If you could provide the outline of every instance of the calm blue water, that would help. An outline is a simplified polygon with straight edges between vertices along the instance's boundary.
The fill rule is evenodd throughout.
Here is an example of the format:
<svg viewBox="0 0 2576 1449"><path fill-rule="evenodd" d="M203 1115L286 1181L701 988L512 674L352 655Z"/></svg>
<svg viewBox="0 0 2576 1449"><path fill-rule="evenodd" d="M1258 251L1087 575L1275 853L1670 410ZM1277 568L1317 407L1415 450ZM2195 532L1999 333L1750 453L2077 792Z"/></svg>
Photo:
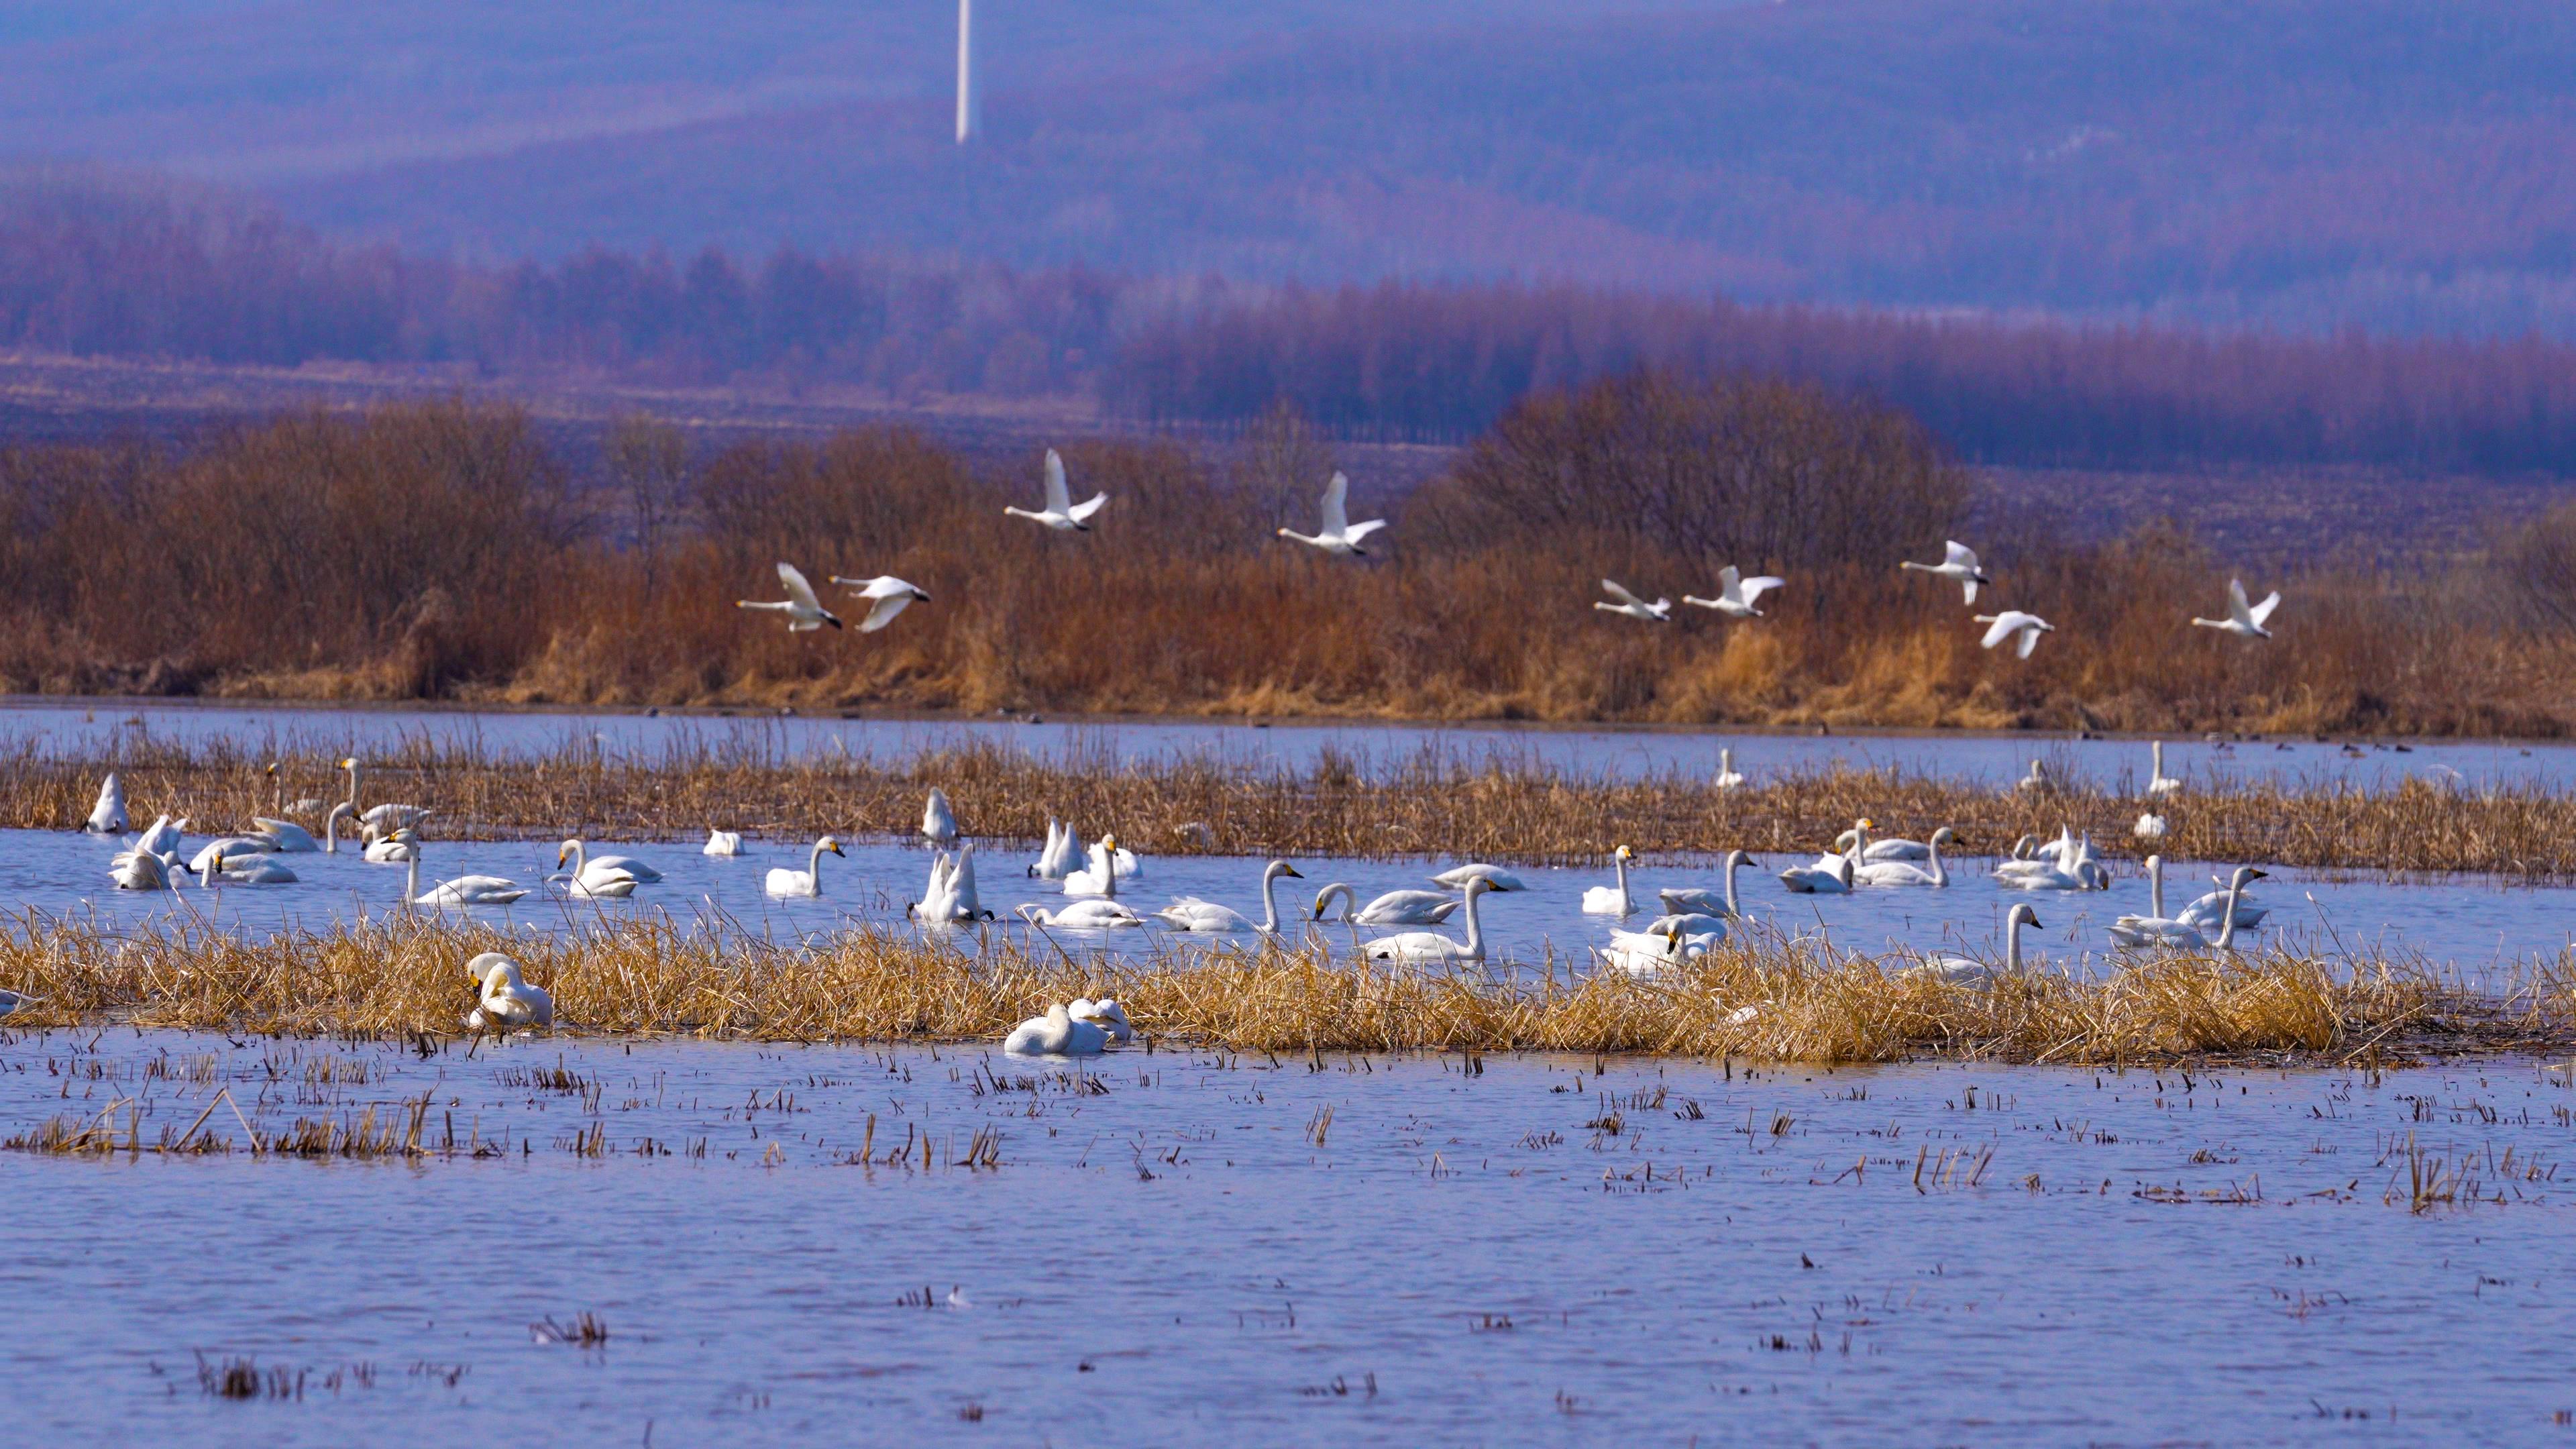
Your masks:
<svg viewBox="0 0 2576 1449"><path fill-rule="evenodd" d="M1373 724L1278 725L1184 722L1091 723L447 711L0 700L0 739L33 739L47 749L93 757L129 740L230 741L250 750L379 751L424 738L496 755L545 753L571 746L655 759L673 748L710 747L767 759L843 754L896 763L928 750L992 741L1040 754L1126 761L1212 755L1254 766L1306 769L1328 751L1379 767L1411 760L1426 750L1476 765L1497 758L1601 777L1716 772L1720 747L1734 748L1737 769L1751 778L1845 765L1996 785L2021 777L2039 757L2058 779L2108 786L2144 784L2150 759L2144 741L1937 733L1812 736L1696 730L1404 726ZM2196 785L2255 780L2386 788L2411 777L2456 784L2576 784L2576 746L2485 742L2413 744L2410 748L2303 741L2220 743L2168 739L2167 772Z"/></svg>
<svg viewBox="0 0 2576 1449"><path fill-rule="evenodd" d="M202 1113L239 1143L220 1085L266 1130L429 1094L429 1136L504 1148L401 1165L218 1158L73 1160L3 1153L0 1356L17 1368L7 1418L18 1442L690 1444L977 1441L1017 1444L2556 1442L2576 1394L2567 1370L2576 1233L2559 1167L2572 1144L2566 1075L2532 1062L2407 1072L2180 1075L1911 1066L1831 1072L1549 1059L1335 1059L1309 1064L1122 1052L1096 1067L1097 1088L986 1052L554 1040L439 1052L118 1032L22 1035L0 1042L0 1132L138 1097L145 1139ZM200 1390L197 1354L302 1374L301 1399L227 1403ZM2473 1185L2419 1214L2407 1208L2408 1142ZM931 1169L844 1165L874 1118L873 1158L923 1132L950 1144ZM534 1341L530 1325L591 1312L611 1331L598 1350ZM979 1128L1000 1133L998 1168L946 1167ZM532 1087L528 1070L563 1066L590 1094ZM595 1127L605 1156L566 1150Z"/></svg>

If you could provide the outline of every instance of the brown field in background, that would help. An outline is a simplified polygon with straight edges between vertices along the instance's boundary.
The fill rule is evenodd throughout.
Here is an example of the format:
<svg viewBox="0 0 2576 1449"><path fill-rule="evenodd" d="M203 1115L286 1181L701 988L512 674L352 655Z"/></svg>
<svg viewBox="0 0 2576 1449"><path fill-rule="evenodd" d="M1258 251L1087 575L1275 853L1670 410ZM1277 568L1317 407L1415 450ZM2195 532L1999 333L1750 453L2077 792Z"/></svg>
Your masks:
<svg viewBox="0 0 2576 1449"><path fill-rule="evenodd" d="M985 472L907 429L862 428L810 445L741 444L701 455L675 430L638 418L610 433L606 487L582 488L520 413L459 405L390 406L352 418L313 414L222 432L181 448L30 446L0 455L0 684L24 692L953 710L1928 727L2564 734L2576 718L2566 521L2544 517L2469 564L2412 570L2321 555L2300 573L2246 580L2286 594L2270 644L2243 644L2185 622L2220 610L2232 549L2184 520L2081 546L2008 507L1975 538L1995 578L1978 607L2029 607L2058 625L2031 661L1983 651L1954 586L1895 569L1965 529L1968 478L1907 418L1791 386L1626 379L1526 401L1396 510L1372 560L1331 560L1272 536L1281 523L1308 529L1333 446L1289 415L1270 418L1222 461L1156 441L1067 441L1075 491L1113 496L1090 535L1054 535L999 512L1037 497L1037 453ZM780 558L810 575L896 573L933 594L883 632L794 635L733 600L774 598ZM1722 564L1789 576L1757 621L1676 606L1676 623L1649 625L1592 610L1605 574L1649 596L1711 593ZM1364 482L1353 516L1377 516Z"/></svg>

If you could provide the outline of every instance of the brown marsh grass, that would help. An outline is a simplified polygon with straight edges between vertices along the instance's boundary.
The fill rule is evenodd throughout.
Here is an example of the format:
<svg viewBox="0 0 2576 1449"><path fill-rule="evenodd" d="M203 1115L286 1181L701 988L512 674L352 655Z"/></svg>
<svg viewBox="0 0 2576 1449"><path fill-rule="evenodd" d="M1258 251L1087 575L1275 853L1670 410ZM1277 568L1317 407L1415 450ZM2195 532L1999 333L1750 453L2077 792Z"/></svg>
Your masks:
<svg viewBox="0 0 2576 1449"><path fill-rule="evenodd" d="M1018 1021L1079 994L1116 996L1149 1039L1245 1052L1544 1051L1863 1063L1925 1057L2073 1064L2213 1057L2284 1062L2392 1061L2410 1054L2564 1050L2570 1043L2569 994L2555 978L2502 998L2468 993L2404 962L2344 967L2298 953L2169 956L2084 982L2042 969L1977 990L1903 974L1904 964L1752 931L1687 968L1649 979L1554 964L1539 975L1370 967L1321 940L1253 948L1166 948L1128 964L1077 961L1043 933L997 933L976 951L870 930L793 943L714 924L688 928L648 919L555 939L509 938L482 928L406 915L322 933L289 932L254 940L180 926L116 936L77 922L22 920L0 934L0 984L40 999L11 1019L13 1029L122 1023L136 1027L393 1038L456 1033L473 991L462 964L480 950L508 949L553 997L563 1030L764 1040L995 1043ZM419 1130L417 1121L364 1124L364 1140L379 1148ZM351 1128L302 1150L342 1151ZM112 1113L97 1125L101 1145L117 1138Z"/></svg>
<svg viewBox="0 0 2576 1449"><path fill-rule="evenodd" d="M1649 856L1816 851L1857 818L1871 818L1881 834L1923 838L1945 823L1958 831L1962 856L2003 854L2021 834L2090 833L2103 856L2145 855L2131 828L2149 807L2167 821L2166 857L2364 871L2477 871L2537 882L2576 879L2576 797L2533 786L2454 788L2413 780L2384 791L2249 784L2190 791L2151 805L2126 792L2135 782L2040 792L1976 788L1889 771L1831 770L1769 777L1748 788L1721 791L1699 776L1602 779L1496 755L1478 763L1430 750L1380 765L1328 754L1306 771L1257 768L1206 755L1119 762L1078 752L1048 757L990 744L923 753L892 764L854 756L783 758L756 745L677 744L657 754L617 755L576 743L534 757L492 756L466 745L417 740L369 762L368 796L436 806L433 833L459 838L588 834L617 839L700 839L710 825L802 841L824 833L910 835L930 786L946 790L968 835L988 840L1039 840L1050 818L1073 822L1088 839L1110 830L1146 853L1368 857L1443 856L1554 864L1596 861L1624 843ZM266 755L222 743L191 747L136 740L101 759L55 756L28 742L0 755L0 827L72 830L88 815L103 772L117 770L138 825L163 812L191 818L199 833L242 825L281 796L336 797L345 786L330 754L289 753L272 780Z"/></svg>

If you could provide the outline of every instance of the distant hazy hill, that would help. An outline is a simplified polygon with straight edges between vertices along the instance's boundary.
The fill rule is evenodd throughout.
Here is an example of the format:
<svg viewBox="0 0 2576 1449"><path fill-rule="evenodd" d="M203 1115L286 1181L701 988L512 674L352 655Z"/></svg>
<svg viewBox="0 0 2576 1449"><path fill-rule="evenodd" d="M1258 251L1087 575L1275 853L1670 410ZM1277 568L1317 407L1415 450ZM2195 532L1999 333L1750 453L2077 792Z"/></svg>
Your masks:
<svg viewBox="0 0 2576 1449"><path fill-rule="evenodd" d="M0 24L0 132L18 152L141 162L266 189L323 229L485 257L560 256L581 246L886 249L1035 265L1079 261L1132 272L1311 278L1522 276L1936 308L2041 309L2331 327L2576 331L2576 11L2544 0L2130 0L1840 0L1745 7L1705 1L1599 8L1518 0L1281 0L1264 6L987 0L988 142L962 154L947 135L952 6L693 0L634 6L214 0L47 0Z"/></svg>

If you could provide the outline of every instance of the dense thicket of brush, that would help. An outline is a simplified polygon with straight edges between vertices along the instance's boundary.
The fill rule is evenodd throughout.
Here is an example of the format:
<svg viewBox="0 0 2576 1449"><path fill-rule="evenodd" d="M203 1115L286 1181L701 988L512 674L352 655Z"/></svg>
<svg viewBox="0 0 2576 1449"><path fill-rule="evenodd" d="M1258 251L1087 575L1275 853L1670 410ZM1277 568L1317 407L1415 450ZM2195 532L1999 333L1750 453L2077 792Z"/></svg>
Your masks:
<svg viewBox="0 0 2576 1449"><path fill-rule="evenodd" d="M1893 772L1834 770L1766 777L1751 787L1724 791L1695 776L1601 779L1500 758L1474 762L1432 754L1376 766L1329 756L1309 771L1270 771L1210 757L1162 757L1124 764L1085 756L1041 757L995 746L931 752L887 764L863 758L790 759L701 741L651 756L609 756L579 744L546 756L492 758L470 747L418 744L369 760L370 795L436 806L433 833L454 838L591 836L618 839L701 839L710 825L805 842L823 833L911 835L930 786L946 790L966 834L987 841L1042 839L1049 820L1068 820L1088 839L1109 831L1143 853L1464 858L1551 864L1597 862L1623 843L1649 857L1716 854L1735 847L1778 854L1775 866L1823 848L1854 819L1871 818L1880 834L1923 838L1945 823L1958 831L1958 856L2001 855L2024 832L2052 839L2062 827L2090 834L2102 856L2237 861L2365 871L2481 871L2536 881L2576 879L2576 797L2533 785L2456 789L2409 780L2386 792L2231 784L2144 803L2133 779L2043 792L1975 788ZM288 752L278 780L264 772L269 755L236 748L189 749L135 742L102 759L52 755L27 742L0 757L0 827L73 830L92 809L101 773L117 769L138 823L162 813L191 818L198 833L239 826L284 798L334 796L342 783L330 753ZM2130 832L2146 807L2166 820L2169 833L2151 847Z"/></svg>
<svg viewBox="0 0 2576 1449"><path fill-rule="evenodd" d="M2045 970L1976 990L1903 974L1906 965L1752 933L1682 970L1651 978L1559 967L1532 981L1364 964L1329 943L1166 950L1139 964L1075 961L1043 934L1010 932L948 944L870 931L786 944L718 924L616 923L579 936L535 940L408 914L359 928L248 939L192 928L111 936L81 924L26 920L0 931L0 986L40 998L12 1018L12 1027L123 1021L150 1027L382 1035L455 1031L474 994L464 963L481 950L506 949L553 998L562 1029L804 1040L997 1041L1017 1022L1077 995L1114 995L1148 1036L1270 1052L1425 1050L1613 1052L1843 1062L1941 1055L1993 1060L2107 1063L2214 1054L2292 1061L2566 1049L2571 1043L2563 982L2501 998L2470 996L2402 964L2339 967L2299 954L2170 957L2083 983Z"/></svg>
<svg viewBox="0 0 2576 1449"><path fill-rule="evenodd" d="M0 684L23 690L477 698L584 703L715 703L1927 726L2322 729L2558 733L2576 716L2564 627L2476 592L2325 567L2287 579L2275 643L2244 643L2186 624L2219 608L2228 569L2191 534L2156 529L2100 548L1992 540L1987 606L2032 608L2058 626L2032 660L1984 649L1954 585L1896 571L1899 555L1936 556L1968 497L1961 473L1903 416L1776 384L1704 384L1635 377L1525 402L1473 448L1455 476L1408 499L1370 560L1331 560L1272 535L1278 522L1306 520L1330 454L1286 423L1224 466L1167 444L1067 443L1074 483L1112 497L1090 534L1058 535L1001 516L1005 500L1034 501L1038 459L993 478L903 430L863 430L814 447L741 447L695 462L669 433L641 424L612 439L615 486L574 495L521 416L438 406L247 427L172 457L135 449L21 450L0 459ZM897 573L933 595L882 633L793 634L733 601L776 596L780 558L812 575ZM1595 612L1605 574L1651 596L1711 592L1724 565L1788 573L1761 620L1732 621L1687 606L1667 625Z"/></svg>

